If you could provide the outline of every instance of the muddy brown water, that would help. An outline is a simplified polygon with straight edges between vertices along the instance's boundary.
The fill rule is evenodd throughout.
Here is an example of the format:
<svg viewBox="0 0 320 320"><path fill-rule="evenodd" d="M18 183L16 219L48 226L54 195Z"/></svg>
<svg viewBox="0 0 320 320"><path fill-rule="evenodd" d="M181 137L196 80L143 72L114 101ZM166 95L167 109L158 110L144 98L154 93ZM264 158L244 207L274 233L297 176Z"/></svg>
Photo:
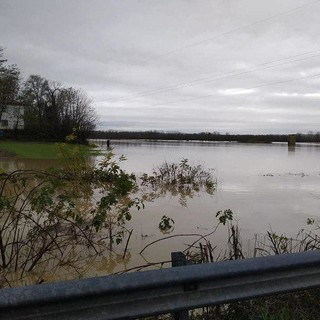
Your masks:
<svg viewBox="0 0 320 320"><path fill-rule="evenodd" d="M306 227L306 219L310 217L316 219L320 218L320 146L316 144L297 144L295 148L290 148L285 144L249 144L193 142L167 142L129 141L110 141L117 158L123 154L128 160L122 163L123 168L138 175L145 172L151 173L153 168L165 162L177 162L186 157L190 164L200 165L211 170L217 181L217 188L213 196L200 192L181 206L181 198L170 194L145 203L145 210L133 211L133 219L127 223L127 228L133 231L129 244L126 259L122 259L124 244L117 247L115 253L91 258L86 262L81 276L88 277L108 274L150 263L170 260L171 251L180 251L195 240L196 236L188 236L175 237L158 242L144 251L143 256L138 253L149 243L164 237L157 226L163 214L169 216L175 221L174 230L170 235L187 234L206 234L212 231L217 222L215 215L218 210L233 209L240 228L243 245L253 240L256 233L264 233L270 229L280 234L295 235L298 230ZM0 167L5 170L36 168L44 168L58 165L55 161L46 161L0 158ZM221 228L209 238L213 246L223 247L227 236L226 228ZM76 278L80 275L65 268L65 271L57 275L48 273L46 281ZM102 150L107 150L106 141L95 141ZM101 159L100 155L95 159L96 163Z"/></svg>

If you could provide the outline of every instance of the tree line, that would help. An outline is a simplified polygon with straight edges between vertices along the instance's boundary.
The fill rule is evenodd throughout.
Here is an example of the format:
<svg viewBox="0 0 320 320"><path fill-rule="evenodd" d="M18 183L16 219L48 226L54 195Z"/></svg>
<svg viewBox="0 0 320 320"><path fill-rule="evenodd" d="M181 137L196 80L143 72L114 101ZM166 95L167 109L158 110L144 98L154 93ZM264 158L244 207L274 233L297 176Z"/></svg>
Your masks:
<svg viewBox="0 0 320 320"><path fill-rule="evenodd" d="M146 131L94 131L90 133L90 137L94 139L136 139L159 140L178 140L201 141L233 141L245 143L260 143L283 142L288 142L288 134L267 134L263 135L239 134L222 134L218 132L185 133L177 132ZM305 142L320 143L320 132L315 133L311 132L306 134L300 133L295 134L297 142Z"/></svg>
<svg viewBox="0 0 320 320"><path fill-rule="evenodd" d="M0 47L0 122L4 113L7 109L9 105L14 105L16 124L13 132L17 135L19 121L24 120L24 135L38 140L55 141L61 141L69 134L76 131L79 142L85 142L88 137L89 132L95 128L96 118L96 113L92 106L92 101L83 90L72 87L67 87L55 81L50 81L39 75L31 75L23 82L19 68L15 65L9 65L3 55L4 50ZM24 111L21 112L22 107Z"/></svg>

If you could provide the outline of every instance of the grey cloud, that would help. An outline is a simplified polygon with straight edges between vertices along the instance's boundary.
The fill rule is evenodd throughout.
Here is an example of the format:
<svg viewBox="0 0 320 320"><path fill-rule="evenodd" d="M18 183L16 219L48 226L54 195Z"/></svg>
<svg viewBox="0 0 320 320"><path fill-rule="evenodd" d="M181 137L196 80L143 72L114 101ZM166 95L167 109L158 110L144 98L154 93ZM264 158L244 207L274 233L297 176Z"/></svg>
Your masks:
<svg viewBox="0 0 320 320"><path fill-rule="evenodd" d="M303 60L240 75L229 74L229 78L214 80L217 76L239 71L244 68L300 54L320 48L319 20L320 4L306 6L283 15L278 14L309 3L304 0L262 1L248 0L213 1L164 0L160 1L138 0L104 1L64 0L2 0L0 4L0 28L2 32L0 45L7 48L5 54L11 63L17 63L26 77L30 74L40 74L51 80L56 80L66 84L82 87L93 98L95 107L100 115L100 128L107 129L158 130L205 131L272 133L318 130L319 116L317 94L320 88L320 78L307 78L320 73L320 55ZM244 94L231 94L235 88L241 89ZM276 15L273 19L264 19ZM282 96L277 93L288 93ZM301 77L306 78L289 81Z"/></svg>

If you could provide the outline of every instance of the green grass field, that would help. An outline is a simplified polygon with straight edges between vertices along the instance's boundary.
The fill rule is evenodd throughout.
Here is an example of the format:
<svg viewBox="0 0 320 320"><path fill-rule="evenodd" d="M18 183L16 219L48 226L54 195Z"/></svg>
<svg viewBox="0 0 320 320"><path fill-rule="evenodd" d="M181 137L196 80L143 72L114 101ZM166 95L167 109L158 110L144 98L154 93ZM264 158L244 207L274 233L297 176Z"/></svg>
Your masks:
<svg viewBox="0 0 320 320"><path fill-rule="evenodd" d="M3 150L3 154L7 156L16 156L20 158L29 159L57 159L59 151L58 144L54 143L48 143L26 142L2 141L0 144L0 155ZM92 154L98 154L92 146L80 146L81 149L89 155ZM70 145L70 148L74 147L74 145Z"/></svg>

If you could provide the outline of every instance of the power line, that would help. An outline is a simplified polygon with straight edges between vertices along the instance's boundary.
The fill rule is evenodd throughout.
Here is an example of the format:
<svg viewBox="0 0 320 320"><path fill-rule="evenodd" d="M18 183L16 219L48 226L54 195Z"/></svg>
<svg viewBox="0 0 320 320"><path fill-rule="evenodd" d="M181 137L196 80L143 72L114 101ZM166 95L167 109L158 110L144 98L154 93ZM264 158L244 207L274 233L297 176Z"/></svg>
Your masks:
<svg viewBox="0 0 320 320"><path fill-rule="evenodd" d="M254 22L231 30L210 38L205 39L186 46L169 51L158 56L163 56L168 55L181 50L196 46L202 43L216 39L218 37L227 35L255 25L285 15L289 14L293 12L315 4L320 2L320 0L318 0L293 8ZM114 99L111 99L108 101L113 102L126 101L137 98L153 94L165 92L185 87L201 81L216 81L216 79L208 80L213 76L209 76L211 77L199 78L191 81L173 85L158 88L140 92L136 94L130 96L126 96ZM290 57L272 61L241 69L236 72L246 72L241 74L247 73L246 70L277 62L288 59L304 55L310 53L320 51L319 50L312 51ZM226 75L231 75L237 71L232 71L215 76L215 78L218 77L217 80ZM247 71L250 72L254 72L259 70ZM232 76L241 75L240 74L238 74ZM309 57L305 59L313 58ZM270 66L271 68L276 66ZM295 60L291 62L296 62Z"/></svg>
<svg viewBox="0 0 320 320"><path fill-rule="evenodd" d="M256 86L248 88L240 88L246 90L251 90L259 88L273 85L278 84L286 83L304 79L310 79L320 77L320 73L317 74L312 76L308 76L279 81L266 83ZM215 96L217 94L207 94L209 95L204 95L204 96L178 100L166 102L167 103L160 104L148 105L152 107L165 106L179 102L183 102L195 100L203 99ZM230 94L235 93L239 91L240 90L236 89L228 92Z"/></svg>
<svg viewBox="0 0 320 320"><path fill-rule="evenodd" d="M222 80L242 75L267 69L274 68L295 62L299 62L316 57L320 55L320 49L310 51L300 54L279 59L266 62L256 65L240 69L235 71L231 71L224 73L219 74L215 76L209 76L192 80L192 81L158 88L142 92L126 98L110 100L108 100L112 102L127 101L138 98L159 93L162 93L191 86L194 84L201 82L207 83L208 82L213 82L218 80ZM299 59L290 60L291 59L304 56L308 54L317 53L317 54ZM284 60L289 60L279 64L268 66L272 64L283 61Z"/></svg>
<svg viewBox="0 0 320 320"><path fill-rule="evenodd" d="M241 31L242 30L253 26L279 17L290 14L293 12L318 3L320 0L317 0L288 10L279 13L251 23L242 26L217 35L213 37L201 40L193 43L164 53L157 56L160 57L167 56L182 50L188 49L197 46L206 42L211 41L223 36L226 36L235 32Z"/></svg>

